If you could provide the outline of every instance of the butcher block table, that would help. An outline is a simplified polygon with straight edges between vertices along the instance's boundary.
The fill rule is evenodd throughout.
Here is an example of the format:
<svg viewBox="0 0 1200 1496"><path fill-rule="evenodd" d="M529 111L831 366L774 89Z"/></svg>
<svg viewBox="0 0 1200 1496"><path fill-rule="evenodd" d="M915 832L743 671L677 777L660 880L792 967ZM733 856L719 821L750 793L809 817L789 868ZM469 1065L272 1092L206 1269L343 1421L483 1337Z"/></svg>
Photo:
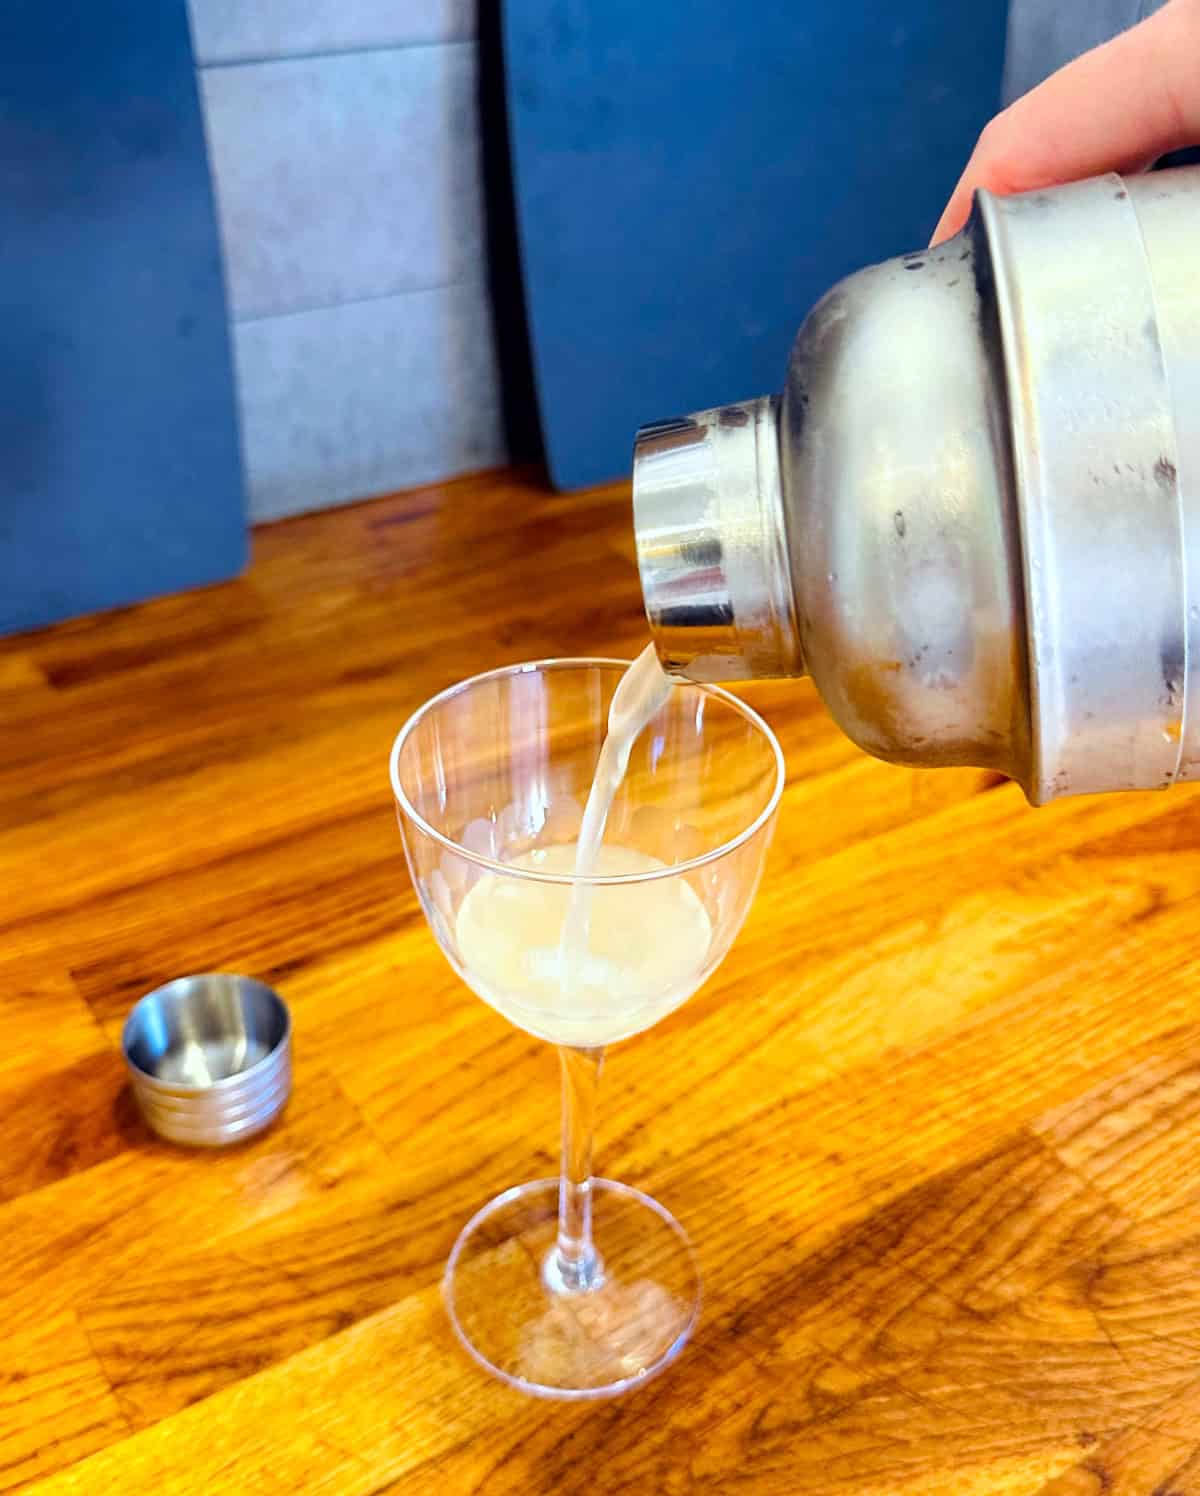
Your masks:
<svg viewBox="0 0 1200 1496"><path fill-rule="evenodd" d="M405 870L385 769L390 741L409 712L446 683L503 662L565 653L632 656L645 641L624 488L555 498L530 474L498 473L289 522L259 532L245 579L0 644L0 1490L146 1496L607 1493L986 1493L990 1496L1184 1496L1200 1486L1200 801L1190 790L1070 801L1033 812L1015 787L984 771L914 772L872 762L838 733L807 682L746 688L782 737L790 776L767 874L742 938L713 982L656 1030L612 1050L601 1103L601 1172L651 1190L690 1230L705 1280L705 1306L693 1343L661 1377L623 1400L570 1406L527 1399L488 1378L460 1351L443 1312L438 1279L458 1228L500 1188L555 1171L557 1072L552 1050L509 1026L457 981L426 930ZM177 974L238 969L279 987L295 1020L296 1088L285 1117L260 1140L226 1153L181 1152L150 1137L133 1109L118 1050L122 1018L140 994Z"/></svg>

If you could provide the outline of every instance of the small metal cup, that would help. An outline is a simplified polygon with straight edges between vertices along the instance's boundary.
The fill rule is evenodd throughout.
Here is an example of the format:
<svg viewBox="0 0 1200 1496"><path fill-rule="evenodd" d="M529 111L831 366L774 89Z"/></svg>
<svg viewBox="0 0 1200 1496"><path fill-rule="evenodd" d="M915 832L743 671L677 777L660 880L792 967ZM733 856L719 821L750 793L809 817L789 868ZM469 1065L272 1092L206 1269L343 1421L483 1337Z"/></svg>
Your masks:
<svg viewBox="0 0 1200 1496"><path fill-rule="evenodd" d="M219 1147L241 1142L263 1131L283 1109L291 1090L290 1019L286 1005L274 990L253 979L234 974L212 973L182 977L147 994L131 1010L123 1031L122 1047L137 1102L148 1125L163 1138L185 1145Z"/></svg>

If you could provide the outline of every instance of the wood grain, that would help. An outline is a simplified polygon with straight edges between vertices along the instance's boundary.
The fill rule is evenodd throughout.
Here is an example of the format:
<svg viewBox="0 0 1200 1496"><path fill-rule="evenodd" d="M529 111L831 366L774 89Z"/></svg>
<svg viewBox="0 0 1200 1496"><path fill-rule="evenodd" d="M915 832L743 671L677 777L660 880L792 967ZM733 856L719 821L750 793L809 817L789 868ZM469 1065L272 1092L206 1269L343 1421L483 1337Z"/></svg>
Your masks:
<svg viewBox="0 0 1200 1496"><path fill-rule="evenodd" d="M807 682L746 688L782 736L790 777L768 874L741 941L711 984L654 1033L615 1050L605 1076L601 1167L661 1196L689 1226L705 1274L706 1310L694 1343L669 1373L627 1400L579 1409L526 1401L479 1374L456 1347L439 1302L440 1269L460 1224L493 1191L552 1170L557 1123L554 1057L469 995L437 953L410 890L387 785L386 750L404 717L437 688L490 665L558 653L633 654L645 641L623 489L556 498L523 473L497 473L263 529L245 579L0 644L0 1450L0 1489L169 1496L602 1493L913 1496L1187 1496L1200 1490L1200 798L1192 791L1067 802L1033 813L1015 788L982 771L904 771L866 759L834 729ZM124 1088L117 1045L125 1011L141 992L175 974L219 965L278 984L294 1012L296 1092L281 1124L250 1146L213 1157L174 1151L146 1134Z"/></svg>

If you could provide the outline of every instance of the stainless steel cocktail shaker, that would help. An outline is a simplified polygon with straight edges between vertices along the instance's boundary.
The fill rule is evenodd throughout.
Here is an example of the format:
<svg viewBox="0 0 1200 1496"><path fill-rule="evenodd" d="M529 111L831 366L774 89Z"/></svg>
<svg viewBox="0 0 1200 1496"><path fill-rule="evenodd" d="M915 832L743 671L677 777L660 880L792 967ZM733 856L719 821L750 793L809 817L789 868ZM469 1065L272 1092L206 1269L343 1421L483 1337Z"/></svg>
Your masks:
<svg viewBox="0 0 1200 1496"><path fill-rule="evenodd" d="M901 764L994 766L1019 781L1034 804L1075 793L1165 786L1200 776L1200 167L1123 178L1114 175L1006 199L980 193L972 221L954 241L864 270L831 289L797 334L784 393L648 427L638 434L634 466L635 527L646 610L665 668L700 681L809 674L839 725L866 751Z"/></svg>

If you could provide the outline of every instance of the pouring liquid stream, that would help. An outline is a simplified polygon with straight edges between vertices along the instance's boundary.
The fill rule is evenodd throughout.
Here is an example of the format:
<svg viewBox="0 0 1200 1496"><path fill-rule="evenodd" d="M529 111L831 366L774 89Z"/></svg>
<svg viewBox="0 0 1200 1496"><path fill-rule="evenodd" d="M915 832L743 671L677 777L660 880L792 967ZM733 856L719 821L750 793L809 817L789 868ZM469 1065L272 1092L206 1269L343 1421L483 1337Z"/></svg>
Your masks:
<svg viewBox="0 0 1200 1496"><path fill-rule="evenodd" d="M610 703L607 729L576 840L532 849L514 861L514 868L558 875L631 878L621 883L543 882L486 874L469 890L457 914L456 931L468 981L485 1000L522 1028L553 1043L585 1047L604 1046L648 1027L691 995L700 981L713 934L707 908L685 878L642 879L666 866L644 850L604 841L605 828L639 734L667 701L673 688L650 646L626 671Z"/></svg>
<svg viewBox="0 0 1200 1496"><path fill-rule="evenodd" d="M673 683L659 665L654 644L648 645L624 674L610 702L606 732L583 815L575 853L574 872L576 879L595 877L604 834L611 808L624 778L634 744L643 730L668 700ZM563 927L560 955L564 990L569 991L577 984L578 971L588 952L593 890L585 881L573 886Z"/></svg>

